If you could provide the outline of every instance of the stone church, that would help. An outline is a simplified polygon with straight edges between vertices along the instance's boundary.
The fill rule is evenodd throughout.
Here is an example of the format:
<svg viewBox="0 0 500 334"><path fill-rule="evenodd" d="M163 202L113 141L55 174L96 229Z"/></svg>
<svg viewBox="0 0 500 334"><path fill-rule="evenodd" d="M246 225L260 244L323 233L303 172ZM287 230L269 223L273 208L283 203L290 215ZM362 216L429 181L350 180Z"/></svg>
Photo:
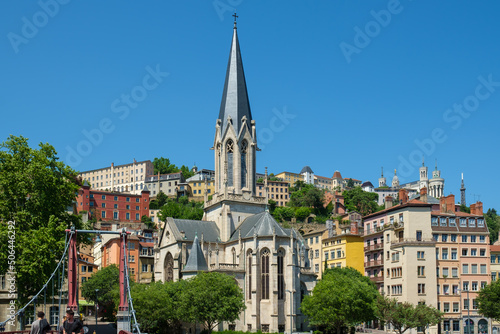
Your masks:
<svg viewBox="0 0 500 334"><path fill-rule="evenodd" d="M235 277L244 294L246 308L235 323L224 323L219 326L219 330L228 329L247 331L277 332L307 330L306 318L300 313L300 304L304 295L311 293L316 281L316 275L310 270L309 249L300 234L293 229L283 228L267 210L266 197L256 196L256 154L257 150L256 123L252 118L235 22L220 110L217 121L213 148L215 155L215 191L210 200L205 190L204 216L202 221L168 218L162 231L156 253L155 280L168 281L191 278L200 271L219 271Z"/></svg>

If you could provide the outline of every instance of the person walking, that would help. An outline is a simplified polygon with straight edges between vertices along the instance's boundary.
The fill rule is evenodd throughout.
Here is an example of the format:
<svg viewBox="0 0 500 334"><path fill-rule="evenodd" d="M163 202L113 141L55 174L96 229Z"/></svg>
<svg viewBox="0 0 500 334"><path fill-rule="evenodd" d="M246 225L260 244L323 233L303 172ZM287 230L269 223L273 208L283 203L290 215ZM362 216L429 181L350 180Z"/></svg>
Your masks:
<svg viewBox="0 0 500 334"><path fill-rule="evenodd" d="M44 334L51 329L50 325L46 319L43 317L45 316L44 312L40 311L37 314L38 319L33 322L31 326L31 329L30 334Z"/></svg>
<svg viewBox="0 0 500 334"><path fill-rule="evenodd" d="M74 311L70 309L66 312L67 321L66 319L63 324L63 334L84 334L83 326L79 319L74 319Z"/></svg>

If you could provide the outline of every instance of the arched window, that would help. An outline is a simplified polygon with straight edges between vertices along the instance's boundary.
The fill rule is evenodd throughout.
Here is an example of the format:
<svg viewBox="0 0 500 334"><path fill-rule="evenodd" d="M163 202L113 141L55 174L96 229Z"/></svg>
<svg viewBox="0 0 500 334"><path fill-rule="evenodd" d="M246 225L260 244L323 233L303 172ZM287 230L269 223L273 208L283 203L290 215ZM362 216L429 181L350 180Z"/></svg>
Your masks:
<svg viewBox="0 0 500 334"><path fill-rule="evenodd" d="M234 185L233 180L233 162L234 148L234 144L232 140L228 140L226 143L227 169L227 184L228 186L232 186Z"/></svg>
<svg viewBox="0 0 500 334"><path fill-rule="evenodd" d="M241 144L241 187L247 187L247 177L248 173L247 168L247 156L248 144L246 140L244 140Z"/></svg>
<svg viewBox="0 0 500 334"><path fill-rule="evenodd" d="M232 248L232 261L233 265L236 265L236 253L235 248Z"/></svg>
<svg viewBox="0 0 500 334"><path fill-rule="evenodd" d="M247 271L248 275L248 286L247 299L251 299L252 297L252 253L250 249L247 254L247 263L248 267Z"/></svg>
<svg viewBox="0 0 500 334"><path fill-rule="evenodd" d="M173 268L174 264L173 257L169 251L166 256L164 265L165 271L165 276L164 278L165 282L173 281L174 277L173 276Z"/></svg>
<svg viewBox="0 0 500 334"><path fill-rule="evenodd" d="M277 266L278 274L278 282L277 280L278 286L278 299L284 299L284 254L285 254L283 249L279 249L278 252L278 259L277 257L278 263L278 268Z"/></svg>
<svg viewBox="0 0 500 334"><path fill-rule="evenodd" d="M269 265L270 253L268 249L264 249L261 254L261 287L262 291L261 292L262 299L269 299L269 270L270 266Z"/></svg>

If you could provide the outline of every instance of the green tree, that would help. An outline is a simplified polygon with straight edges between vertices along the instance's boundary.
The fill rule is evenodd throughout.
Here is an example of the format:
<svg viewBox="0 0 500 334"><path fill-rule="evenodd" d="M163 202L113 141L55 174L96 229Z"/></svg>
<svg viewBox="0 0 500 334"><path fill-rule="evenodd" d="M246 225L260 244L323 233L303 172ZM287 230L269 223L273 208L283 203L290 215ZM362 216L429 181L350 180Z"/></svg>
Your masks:
<svg viewBox="0 0 500 334"><path fill-rule="evenodd" d="M372 213L376 212L379 208L377 203L378 195L377 193L366 192L361 189L361 187L355 187L355 188L348 190L343 191L344 201L346 208L350 211L355 211L359 212L363 216Z"/></svg>
<svg viewBox="0 0 500 334"><path fill-rule="evenodd" d="M168 196L162 191L160 191L156 197L157 204L160 208L167 203L168 199Z"/></svg>
<svg viewBox="0 0 500 334"><path fill-rule="evenodd" d="M182 332L182 321L185 317L184 313L185 305L183 305L183 294L188 283L185 279L175 282L156 282L148 284L134 284L131 289L131 293L133 300L137 319L140 324L141 332L153 333L157 334L178 333Z"/></svg>
<svg viewBox="0 0 500 334"><path fill-rule="evenodd" d="M304 221L311 213L311 209L307 207L297 207L294 214L297 220L302 221Z"/></svg>
<svg viewBox="0 0 500 334"><path fill-rule="evenodd" d="M484 216L487 225L490 233L490 243L492 244L496 241L498 240L498 233L500 229L500 216L497 215L497 211L493 208L493 209L490 208Z"/></svg>
<svg viewBox="0 0 500 334"><path fill-rule="evenodd" d="M366 277L353 268L335 268L326 270L322 279L316 285L311 295L305 296L301 306L301 310L308 318L311 324L327 331L334 331L339 334L343 332L346 327L353 326L361 322L369 321L374 319L374 307L376 299L379 294L374 284Z"/></svg>
<svg viewBox="0 0 500 334"><path fill-rule="evenodd" d="M97 297L101 312L103 312L104 318L111 321L115 319L113 314L116 308L115 300L119 294L119 269L116 265L112 264L92 274L92 275L86 282L82 283L82 295L87 301L92 302L96 300L96 289L99 289Z"/></svg>
<svg viewBox="0 0 500 334"><path fill-rule="evenodd" d="M351 189L354 188L354 182L351 177L348 181L346 186Z"/></svg>
<svg viewBox="0 0 500 334"><path fill-rule="evenodd" d="M442 319L443 314L435 308L422 303L416 306L408 302L398 303L397 299L393 298L379 296L376 303L375 312L378 318L383 321L392 325L393 328L400 334L412 328L425 327L438 324Z"/></svg>
<svg viewBox="0 0 500 334"><path fill-rule="evenodd" d="M163 174L167 174L174 173L179 171L179 169L176 165L172 164L168 158L165 158L162 157L158 158L154 158L153 163L154 170L154 174L159 174L157 173Z"/></svg>
<svg viewBox="0 0 500 334"><path fill-rule="evenodd" d="M201 220L203 216L203 202L191 201L185 196L172 200L173 199L168 199L167 203L162 207L158 215L161 220L165 221L167 217L182 219Z"/></svg>
<svg viewBox="0 0 500 334"><path fill-rule="evenodd" d="M464 204L461 204L460 206L460 210L461 212L470 213L470 207L468 207Z"/></svg>
<svg viewBox="0 0 500 334"><path fill-rule="evenodd" d="M277 202L271 199L269 199L268 202L269 208L269 212L272 214L276 208L277 204Z"/></svg>
<svg viewBox="0 0 500 334"><path fill-rule="evenodd" d="M180 170L182 173L184 178L187 179L193 176L194 176L194 172L188 167L184 165L182 165L180 169Z"/></svg>
<svg viewBox="0 0 500 334"><path fill-rule="evenodd" d="M28 143L28 139L24 137L9 136L7 140L0 144L0 275L8 271L8 256L12 254L15 258L16 283L19 303L24 303L33 295L41 289L56 267L63 253L65 244L65 229L72 225L78 228L83 228L80 217L66 212L67 208L71 206L76 197L79 186L76 172L59 160L57 153L52 146L46 143L40 143L37 149L31 148ZM10 231L15 233L15 238L9 239L9 221L15 222Z"/></svg>
<svg viewBox="0 0 500 334"><path fill-rule="evenodd" d="M285 222L289 222L294 216L294 209L289 207L277 207L272 214L274 218L278 221Z"/></svg>
<svg viewBox="0 0 500 334"><path fill-rule="evenodd" d="M150 229L156 229L156 224L152 221L151 217L149 217L145 215L144 214L141 218L141 222L146 225L147 228Z"/></svg>
<svg viewBox="0 0 500 334"><path fill-rule="evenodd" d="M480 290L478 297L476 299L478 306L479 313L486 317L494 319L497 321L500 321L500 280L496 280L490 284L488 284Z"/></svg>
<svg viewBox="0 0 500 334"><path fill-rule="evenodd" d="M232 322L238 319L241 312L245 309L244 296L234 277L222 273L214 272L200 272L193 278L188 281L187 289L183 293L183 304L186 308L185 315L190 321L204 324L207 331L211 333L214 327L223 321Z"/></svg>
<svg viewBox="0 0 500 334"><path fill-rule="evenodd" d="M291 207L306 207L318 209L323 209L323 205L324 195L323 191L314 186L310 184L306 184L302 181L297 181L294 187L290 188L290 200L287 205Z"/></svg>

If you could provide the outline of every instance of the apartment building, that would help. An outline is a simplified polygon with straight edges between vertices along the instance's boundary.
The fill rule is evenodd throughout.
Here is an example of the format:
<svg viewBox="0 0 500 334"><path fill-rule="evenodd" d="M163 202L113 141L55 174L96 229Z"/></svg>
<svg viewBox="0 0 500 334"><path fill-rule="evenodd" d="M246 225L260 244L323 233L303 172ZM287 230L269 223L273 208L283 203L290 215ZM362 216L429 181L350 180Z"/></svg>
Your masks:
<svg viewBox="0 0 500 334"><path fill-rule="evenodd" d="M491 256L490 258L489 233L483 217L482 203L479 202L471 205L471 213L459 212L459 206L455 204L454 195L440 197L440 209L432 211L431 222L433 238L436 243L436 255L437 267L436 271L438 294L438 306L444 314L444 319L441 330L458 333L470 323L470 333L487 332L490 327L490 320L479 315L476 299L480 289L491 282L490 267Z"/></svg>
<svg viewBox="0 0 500 334"><path fill-rule="evenodd" d="M267 192L266 191L265 182L256 184L258 196L263 196L267 193L267 198L271 200L275 201L277 206L286 206L290 199L289 196L289 191L290 183L285 181L275 181L267 180Z"/></svg>
<svg viewBox="0 0 500 334"><path fill-rule="evenodd" d="M139 282L140 248L139 237L136 235L129 235L127 238L127 247L128 259L127 264L129 276L136 282ZM104 268L112 264L114 264L119 267L120 263L120 246L121 242L120 237L115 237L108 240L102 247L102 267Z"/></svg>
<svg viewBox="0 0 500 334"><path fill-rule="evenodd" d="M323 251L323 243L322 241L326 231L325 227L322 229L314 230L304 233L303 237L305 242L309 247L309 253L311 268L317 276L318 279L321 279L322 274L325 263L324 264Z"/></svg>
<svg viewBox="0 0 500 334"><path fill-rule="evenodd" d="M190 196L195 200L204 201L205 188L206 188L208 196L213 195L215 190L215 171L211 170L202 169L202 170L196 172L196 174L186 180L190 187L191 191Z"/></svg>
<svg viewBox="0 0 500 334"><path fill-rule="evenodd" d="M133 194L140 194L141 190L143 189L146 176L153 174L154 169L151 161L149 160L138 162L134 159L132 163L116 166L112 162L110 167L103 168L81 172L79 176L82 180L86 180L90 186L92 190L96 190L118 192L125 192Z"/></svg>
<svg viewBox="0 0 500 334"><path fill-rule="evenodd" d="M176 197L182 193L184 193L184 189L180 189L179 184L183 184L187 181L183 177L182 172L177 172L175 173L166 174L148 175L146 178L144 183L146 188L150 191L150 196L154 197L161 191L169 197Z"/></svg>
<svg viewBox="0 0 500 334"><path fill-rule="evenodd" d="M323 257L327 267L329 268L340 267L351 267L357 270L361 273L364 273L363 225L361 215L357 212L353 211L338 217L337 221L329 221L327 225L327 234L323 238Z"/></svg>
<svg viewBox="0 0 500 334"><path fill-rule="evenodd" d="M432 204L417 200L408 201L408 192L402 188L399 193L401 204L394 206L392 197L386 197L386 209L366 216L364 218L365 259L365 274L378 285L381 292L390 297L395 298L401 302L409 302L413 304L424 303L438 308L436 276L435 242L432 236L430 225ZM438 326L429 327L429 333L438 333ZM417 333L417 329L411 329L410 333Z"/></svg>

